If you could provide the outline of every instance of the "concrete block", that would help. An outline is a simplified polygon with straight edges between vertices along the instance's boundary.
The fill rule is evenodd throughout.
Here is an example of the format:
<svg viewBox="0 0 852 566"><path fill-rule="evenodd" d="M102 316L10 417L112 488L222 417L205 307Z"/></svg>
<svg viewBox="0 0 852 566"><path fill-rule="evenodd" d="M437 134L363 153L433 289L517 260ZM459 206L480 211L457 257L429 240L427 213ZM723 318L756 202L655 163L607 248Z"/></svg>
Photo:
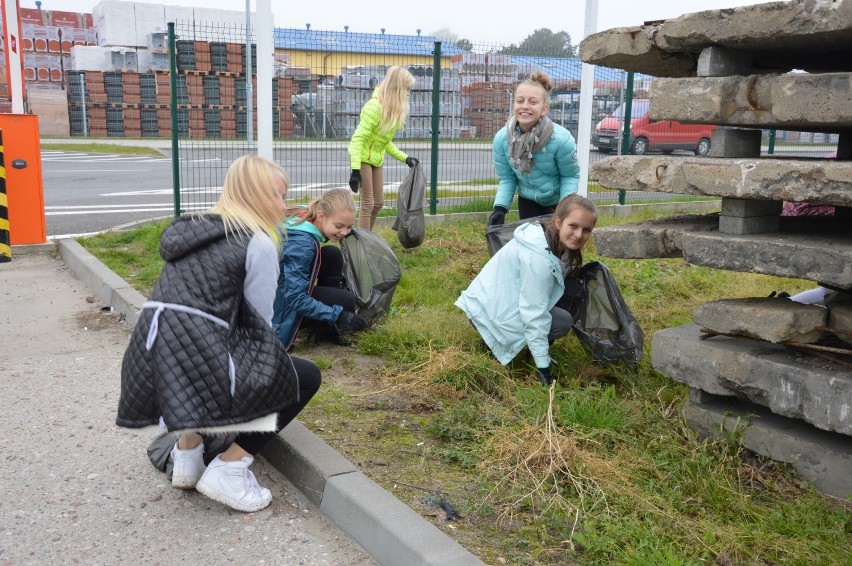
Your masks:
<svg viewBox="0 0 852 566"><path fill-rule="evenodd" d="M588 177L607 188L707 196L742 198L756 200L787 200L837 206L852 206L852 161L779 159L775 158L750 159L659 156L616 156L592 163Z"/></svg>
<svg viewBox="0 0 852 566"><path fill-rule="evenodd" d="M653 367L665 376L713 395L741 398L765 407L778 415L801 420L821 429L838 433L847 437L852 435L852 372L839 364L779 345L739 338L719 337L700 340L701 330L697 324L659 330L652 338L651 359Z"/></svg>
<svg viewBox="0 0 852 566"><path fill-rule="evenodd" d="M826 74L754 75L747 77L720 77L673 79L657 79L651 87L650 118L655 119L759 128L796 129L824 131L839 131L852 128L852 105L849 93L852 89L852 73L824 73Z"/></svg>
<svg viewBox="0 0 852 566"><path fill-rule="evenodd" d="M713 46L702 49L697 62L697 77L714 77L736 75L747 75L751 73L752 65L752 53L740 51Z"/></svg>
<svg viewBox="0 0 852 566"><path fill-rule="evenodd" d="M584 62L639 72L660 77L679 77L696 76L699 56L703 49L713 46L751 53L753 68L786 71L799 68L810 72L845 71L852 70L849 54L852 49L852 4L851 0L820 1L808 0L796 2L777 2L727 9L702 11L647 25L618 28L590 35L580 43L580 57Z"/></svg>
<svg viewBox="0 0 852 566"><path fill-rule="evenodd" d="M484 566L483 562L432 524L360 472L333 476L328 479L320 510L329 519L363 547L379 564L390 565L459 566Z"/></svg>
<svg viewBox="0 0 852 566"><path fill-rule="evenodd" d="M728 270L800 278L845 288L852 282L852 233L838 233L828 236L782 232L766 234L737 235L706 232L685 232L681 239L684 260L692 264Z"/></svg>
<svg viewBox="0 0 852 566"><path fill-rule="evenodd" d="M718 401L725 398L723 397L725 396L715 395L694 387L689 387L688 401L694 403L709 403Z"/></svg>
<svg viewBox="0 0 852 566"><path fill-rule="evenodd" d="M711 149L709 155L711 157L744 158L756 158L760 157L761 151L761 139L762 131L750 129L716 128L711 135Z"/></svg>
<svg viewBox="0 0 852 566"><path fill-rule="evenodd" d="M612 29L590 35L581 42L579 48L579 56L584 62L602 66L638 72L654 76L681 77L695 76L696 57L689 53L666 53L664 57L660 57L660 50L655 46L653 38L659 33L660 25L636 26Z"/></svg>
<svg viewBox="0 0 852 566"><path fill-rule="evenodd" d="M639 223L613 226L595 229L592 236L597 252L605 257L626 258L682 257L681 238L683 233L689 231L718 231L718 215L710 215L686 215Z"/></svg>
<svg viewBox="0 0 852 566"><path fill-rule="evenodd" d="M696 308L693 321L703 328L716 333L748 337L775 343L789 342L814 343L822 337L823 333L815 328L825 326L828 315L827 309L821 306L798 303L784 298L763 298L722 299L705 303Z"/></svg>
<svg viewBox="0 0 852 566"><path fill-rule="evenodd" d="M60 256L66 264L93 292L105 305L112 306L114 291L118 289L131 289L130 285L106 266L73 239L59 240L57 245Z"/></svg>
<svg viewBox="0 0 852 566"><path fill-rule="evenodd" d="M838 144L837 148L836 159L841 160L852 160L852 135L848 132L842 132L839 136Z"/></svg>
<svg viewBox="0 0 852 566"><path fill-rule="evenodd" d="M328 479L337 475L355 473L357 468L298 421L292 421L278 436L263 449L262 455L314 504L320 506Z"/></svg>
<svg viewBox="0 0 852 566"><path fill-rule="evenodd" d="M761 216L745 217L727 216L721 215L719 218L719 232L722 233L739 235L778 232L780 225L780 216Z"/></svg>
<svg viewBox="0 0 852 566"><path fill-rule="evenodd" d="M848 437L816 429L800 421L775 415L758 406L730 401L704 404L685 403L682 413L686 421L703 435L715 438L741 430L741 441L743 446L756 453L776 461L791 463L801 479L811 483L819 491L844 500L852 496L852 445Z"/></svg>
<svg viewBox="0 0 852 566"><path fill-rule="evenodd" d="M115 289L110 306L114 311L123 315L126 324L131 328L135 326L142 310L142 306L147 298L131 287Z"/></svg>
<svg viewBox="0 0 852 566"><path fill-rule="evenodd" d="M55 243L51 242L50 243L36 244L20 244L11 246L12 256L18 255L41 254L51 254L57 252L57 247Z"/></svg>
<svg viewBox="0 0 852 566"><path fill-rule="evenodd" d="M774 201L743 199L726 197L722 199L722 204L721 215L733 217L757 217L773 215L780 215L783 207L782 201Z"/></svg>
<svg viewBox="0 0 852 566"><path fill-rule="evenodd" d="M836 335L845 342L852 344L852 302L842 302L828 305L828 313L827 327L838 331Z"/></svg>

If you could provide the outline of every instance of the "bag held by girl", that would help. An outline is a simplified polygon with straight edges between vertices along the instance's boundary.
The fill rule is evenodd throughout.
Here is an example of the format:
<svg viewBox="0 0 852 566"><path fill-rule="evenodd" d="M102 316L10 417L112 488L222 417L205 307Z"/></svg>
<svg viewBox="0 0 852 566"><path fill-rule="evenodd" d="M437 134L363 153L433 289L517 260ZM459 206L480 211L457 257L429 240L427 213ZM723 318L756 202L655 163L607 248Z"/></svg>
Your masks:
<svg viewBox="0 0 852 566"><path fill-rule="evenodd" d="M643 355L644 335L638 321L626 303L612 274L604 264L596 261L586 264L581 268L579 278L579 304L574 315L573 330L582 344L587 348L600 363L613 363L623 360L640 361Z"/></svg>
<svg viewBox="0 0 852 566"><path fill-rule="evenodd" d="M395 288L401 278L401 267L391 248L382 237L366 229L353 228L350 234L341 240L340 245L344 260L344 276L349 288L355 296L357 313L368 321L371 326L385 315L389 310Z"/></svg>
<svg viewBox="0 0 852 566"><path fill-rule="evenodd" d="M485 231L487 244L490 255L492 256L510 241L513 239L514 231L520 226L527 223L539 223L543 225L550 221L552 215L548 214L515 221L510 223L491 225L487 226Z"/></svg>
<svg viewBox="0 0 852 566"><path fill-rule="evenodd" d="M425 220L423 206L425 195L425 178L420 164L416 163L409 171L408 175L399 187L397 205L397 217L392 227L397 233L400 244L405 248L414 248L421 244L425 235Z"/></svg>

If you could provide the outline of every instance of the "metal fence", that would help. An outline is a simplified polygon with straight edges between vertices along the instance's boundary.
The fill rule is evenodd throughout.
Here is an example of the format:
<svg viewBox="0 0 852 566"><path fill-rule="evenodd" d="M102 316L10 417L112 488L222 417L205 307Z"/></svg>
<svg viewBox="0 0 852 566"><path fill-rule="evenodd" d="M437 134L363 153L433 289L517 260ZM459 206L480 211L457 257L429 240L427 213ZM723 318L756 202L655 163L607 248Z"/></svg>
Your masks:
<svg viewBox="0 0 852 566"><path fill-rule="evenodd" d="M433 211L489 210L497 182L491 156L491 140L509 117L514 87L536 70L547 72L554 84L550 102L550 117L577 137L581 126L592 132L591 162L622 151L625 101L631 98L634 130L643 100L646 108L653 77L635 75L628 98L628 74L617 69L596 68L591 123L579 125L580 61L557 46L550 52L522 53L514 46L442 42L430 37L288 29L275 29L272 96L273 124L257 124L256 50L253 35L240 25L176 21L171 43L167 34L150 34L154 43L144 50L113 51L122 57L107 71L67 70L65 83L48 90L29 84L30 110L51 118L40 120L44 128L60 128L71 136L143 138L169 138L174 131L175 184L180 186L179 205L185 211L208 208L217 198L226 169L235 157L256 151L257 127L273 129L274 157L291 175L291 200L309 200L329 188L346 186L349 175L348 142L358 123L360 110L391 65L406 66L417 79L411 94L409 119L394 141L401 150L420 159L433 185ZM763 153L788 156L826 157L836 150L837 136L821 133L766 131ZM408 168L388 157L385 161L386 201L390 204ZM599 203L618 202L618 193L591 184L590 195ZM680 198L632 191L626 202ZM645 145L645 151L700 151L695 139L696 147ZM637 151L643 149L635 134L627 147Z"/></svg>

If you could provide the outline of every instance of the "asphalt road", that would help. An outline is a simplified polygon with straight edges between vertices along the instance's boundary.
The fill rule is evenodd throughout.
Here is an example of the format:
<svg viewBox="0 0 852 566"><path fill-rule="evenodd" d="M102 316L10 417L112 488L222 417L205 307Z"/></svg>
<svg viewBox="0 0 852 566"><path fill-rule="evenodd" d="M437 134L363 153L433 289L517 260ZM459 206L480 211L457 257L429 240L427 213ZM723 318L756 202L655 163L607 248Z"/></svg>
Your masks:
<svg viewBox="0 0 852 566"><path fill-rule="evenodd" d="M124 224L174 214L172 160L169 152L163 157L97 154L47 150L42 152L45 211L48 237L55 238L95 233ZM347 187L350 169L345 143L331 147L306 144L294 144L275 149L275 160L284 166L291 178L290 198L313 197L332 187ZM245 147L221 145L216 147L182 147L180 151L181 211L206 210L217 199L226 171L233 159L245 153ZM480 148L443 150L438 175L445 179L464 179L494 177L489 145ZM385 163L385 186L392 189L402 181L408 170L404 164L388 158ZM428 147L403 147L411 155L418 156L429 171Z"/></svg>

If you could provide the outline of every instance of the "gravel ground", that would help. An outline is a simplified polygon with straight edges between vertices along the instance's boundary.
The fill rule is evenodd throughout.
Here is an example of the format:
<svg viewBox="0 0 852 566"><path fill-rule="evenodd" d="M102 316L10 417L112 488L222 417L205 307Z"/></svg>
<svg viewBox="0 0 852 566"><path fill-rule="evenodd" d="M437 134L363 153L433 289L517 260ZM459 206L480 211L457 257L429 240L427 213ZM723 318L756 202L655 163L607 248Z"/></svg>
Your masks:
<svg viewBox="0 0 852 566"><path fill-rule="evenodd" d="M375 561L358 545L331 524L273 468L259 458L253 467L260 484L271 489L274 499L269 508L253 514L235 512L194 491L173 490L165 476L150 465L145 451L152 434L121 429L113 425L119 390L120 363L130 333L57 258L34 254L13 256L12 262L0 264L0 353L0 399L2 403L0 446L0 564L215 564L231 561L238 563L303 565L375 565Z"/></svg>

